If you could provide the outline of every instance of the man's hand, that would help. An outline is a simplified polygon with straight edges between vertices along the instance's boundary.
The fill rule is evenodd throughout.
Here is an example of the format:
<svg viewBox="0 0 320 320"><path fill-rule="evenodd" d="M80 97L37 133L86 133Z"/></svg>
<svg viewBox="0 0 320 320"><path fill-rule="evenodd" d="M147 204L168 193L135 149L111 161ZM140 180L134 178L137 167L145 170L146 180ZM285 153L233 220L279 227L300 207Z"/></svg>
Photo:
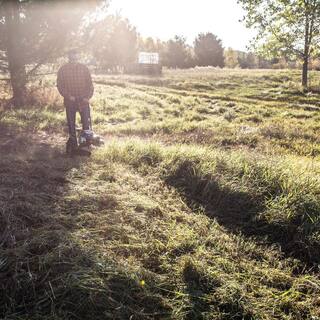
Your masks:
<svg viewBox="0 0 320 320"><path fill-rule="evenodd" d="M81 100L85 103L89 103L89 99L85 98L84 98Z"/></svg>
<svg viewBox="0 0 320 320"><path fill-rule="evenodd" d="M70 101L75 102L75 100L76 100L74 96L70 96L69 99Z"/></svg>

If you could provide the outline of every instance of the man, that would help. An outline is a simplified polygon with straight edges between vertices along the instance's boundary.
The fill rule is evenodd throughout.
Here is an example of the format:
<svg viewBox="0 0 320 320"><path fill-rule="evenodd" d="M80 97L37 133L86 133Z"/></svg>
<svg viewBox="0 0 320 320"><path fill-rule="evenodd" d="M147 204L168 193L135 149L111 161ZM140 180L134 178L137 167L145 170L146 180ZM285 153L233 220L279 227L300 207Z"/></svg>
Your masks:
<svg viewBox="0 0 320 320"><path fill-rule="evenodd" d="M57 77L57 87L59 92L64 98L64 104L66 109L66 113L69 132L69 139L67 143L67 153L71 155L77 152L78 147L76 129L76 115L79 111L81 118L82 128L84 132L91 130L90 109L89 100L92 98L94 90L91 75L89 70L85 65L78 62L78 54L76 50L71 50L68 54L69 62L64 65L59 69Z"/></svg>

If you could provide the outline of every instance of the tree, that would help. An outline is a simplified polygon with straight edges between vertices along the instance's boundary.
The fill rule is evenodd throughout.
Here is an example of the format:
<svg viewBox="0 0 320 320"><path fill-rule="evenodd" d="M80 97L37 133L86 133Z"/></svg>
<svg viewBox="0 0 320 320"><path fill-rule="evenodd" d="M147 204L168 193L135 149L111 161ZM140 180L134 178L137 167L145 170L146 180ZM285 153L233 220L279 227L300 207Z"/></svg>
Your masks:
<svg viewBox="0 0 320 320"><path fill-rule="evenodd" d="M319 48L320 32L320 0L238 0L247 13L245 20L248 27L254 27L258 30L258 34L255 40L255 48L265 55L269 57L273 56L302 59L303 63L302 70L302 85L307 88L308 80L308 69L309 59L314 56Z"/></svg>
<svg viewBox="0 0 320 320"><path fill-rule="evenodd" d="M156 52L158 51L157 44L153 38L151 37L145 38L145 39L140 37L139 40L139 48L141 51L152 52Z"/></svg>
<svg viewBox="0 0 320 320"><path fill-rule="evenodd" d="M91 27L90 34L92 35L92 39L90 45L92 47L93 55L99 65L105 68L114 69L120 67L124 67L135 61L137 57L138 43L138 35L135 28L130 24L128 20L116 15L117 16L111 15Z"/></svg>
<svg viewBox="0 0 320 320"><path fill-rule="evenodd" d="M30 77L37 71L40 66L54 58L60 56L64 53L67 46L73 44L76 35L84 21L84 17L91 13L91 9L96 9L99 4L107 5L107 1L89 0L91 1L79 0L76 5L70 1L12 0L2 0L0 3L0 71L9 73L13 94L13 102L15 106L19 106L24 105L26 89L26 85Z"/></svg>
<svg viewBox="0 0 320 320"><path fill-rule="evenodd" d="M174 39L169 40L166 45L166 48L163 59L163 64L171 68L184 68L191 67L193 63L191 62L193 61L192 56L192 52L191 48L187 45L186 40L184 37L180 36L175 36Z"/></svg>
<svg viewBox="0 0 320 320"><path fill-rule="evenodd" d="M147 39L140 37L139 40L139 49L140 51L151 52L155 52L159 53L160 59L160 63L167 66L168 65L167 60L167 43L158 39L154 39L150 37L146 38Z"/></svg>
<svg viewBox="0 0 320 320"><path fill-rule="evenodd" d="M218 37L211 33L200 33L194 42L194 48L197 64L201 66L215 66L224 67L224 54L223 56L224 51L221 40L217 38Z"/></svg>
<svg viewBox="0 0 320 320"><path fill-rule="evenodd" d="M224 51L224 63L225 67L230 68L234 68L239 67L238 55L237 51L236 51L231 48L229 48Z"/></svg>
<svg viewBox="0 0 320 320"><path fill-rule="evenodd" d="M259 67L259 59L254 53L250 52L249 53L245 52L239 52L238 55L238 59L240 67L244 69L253 69Z"/></svg>

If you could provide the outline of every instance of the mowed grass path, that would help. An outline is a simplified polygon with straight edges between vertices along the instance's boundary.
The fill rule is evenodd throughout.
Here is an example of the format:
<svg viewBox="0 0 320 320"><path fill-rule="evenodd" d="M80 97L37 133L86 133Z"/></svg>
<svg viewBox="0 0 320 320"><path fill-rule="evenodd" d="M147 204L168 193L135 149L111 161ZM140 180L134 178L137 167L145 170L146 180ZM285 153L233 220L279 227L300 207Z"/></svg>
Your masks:
<svg viewBox="0 0 320 320"><path fill-rule="evenodd" d="M64 157L64 110L50 78L35 82L29 108L1 111L0 242L0 318L9 319L318 319L320 315L320 281L319 276L320 220L319 137L320 95L300 92L298 73L283 71L226 71L207 70L169 71L161 78L122 76L96 76L96 93L93 103L93 120L96 131L106 136L106 146L96 151L90 159ZM312 74L314 84L319 76Z"/></svg>

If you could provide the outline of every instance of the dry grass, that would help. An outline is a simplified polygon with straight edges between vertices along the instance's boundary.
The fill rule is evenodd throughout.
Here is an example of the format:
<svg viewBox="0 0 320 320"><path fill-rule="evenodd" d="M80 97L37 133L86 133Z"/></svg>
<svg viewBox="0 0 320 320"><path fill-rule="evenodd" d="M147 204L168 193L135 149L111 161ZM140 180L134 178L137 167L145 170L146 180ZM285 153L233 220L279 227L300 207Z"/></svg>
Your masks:
<svg viewBox="0 0 320 320"><path fill-rule="evenodd" d="M319 242L319 214L320 174L318 134L319 106L317 94L305 95L298 89L296 73L260 71L211 71L201 70L168 72L162 79L127 76L97 77L97 91L93 104L95 128L107 136L106 147L95 151L91 159L63 157L64 111L54 90L50 78L42 80L42 88L33 90L31 105L24 109L0 109L0 318L7 319L267 319L320 319Z"/></svg>

